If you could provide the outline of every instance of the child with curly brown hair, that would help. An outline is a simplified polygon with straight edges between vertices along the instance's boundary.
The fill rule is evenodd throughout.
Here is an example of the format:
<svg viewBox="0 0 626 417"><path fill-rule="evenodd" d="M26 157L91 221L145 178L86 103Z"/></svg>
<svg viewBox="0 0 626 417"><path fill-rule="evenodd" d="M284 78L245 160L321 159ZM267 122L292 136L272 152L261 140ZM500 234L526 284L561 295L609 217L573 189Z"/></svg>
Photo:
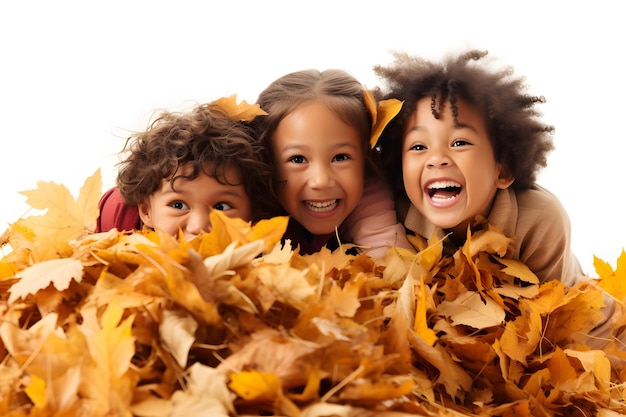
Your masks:
<svg viewBox="0 0 626 417"><path fill-rule="evenodd" d="M380 262L392 246L414 250L406 238L405 230L396 218L392 193L383 179L371 143L379 136L372 134L389 119L379 119L374 98L357 79L347 72L339 69L317 70L311 69L292 72L278 78L260 93L257 103L269 114L256 119L254 123L260 139L267 149L267 159L274 168L274 198L281 208L273 215L290 215L290 221L284 237L303 254L315 253L324 247L334 249L341 243L352 243L360 246L360 250Z"/></svg>
<svg viewBox="0 0 626 417"><path fill-rule="evenodd" d="M113 229L130 230L145 228L160 229L176 236L180 229L188 239L212 228L209 218L211 210L222 210L228 216L254 221L266 218L269 212L265 190L271 176L271 167L261 159L262 148L255 136L253 131L241 117L242 109L232 105L234 96L199 105L186 112L163 111L157 114L146 130L130 136L122 152L128 154L119 164L116 186L106 192L101 198L97 232ZM256 106L244 104L249 115L266 114Z"/></svg>
<svg viewBox="0 0 626 417"><path fill-rule="evenodd" d="M558 279L570 285L585 275L570 246L570 223L566 211L556 196L535 183L539 170L547 165L546 156L553 148L552 134L553 128L540 121L541 114L534 106L545 101L543 97L528 95L524 78L515 76L510 68L491 67L486 52L473 50L436 62L396 52L393 64L386 66L377 65L373 69L386 85L385 96L399 99L404 102L402 111L388 126L381 139L385 169L396 194L399 219L409 231L425 239L438 234L450 252L459 248L466 240L468 228L479 215L513 239L510 257L523 261L541 280Z"/></svg>

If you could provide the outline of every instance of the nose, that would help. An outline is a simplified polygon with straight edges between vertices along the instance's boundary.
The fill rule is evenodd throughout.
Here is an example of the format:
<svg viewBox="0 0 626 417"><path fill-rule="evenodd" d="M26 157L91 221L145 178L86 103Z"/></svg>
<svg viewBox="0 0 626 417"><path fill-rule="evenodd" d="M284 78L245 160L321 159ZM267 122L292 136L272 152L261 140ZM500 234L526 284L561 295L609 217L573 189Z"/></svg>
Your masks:
<svg viewBox="0 0 626 417"><path fill-rule="evenodd" d="M211 232L212 226L210 219L210 211L201 210L191 211L187 219L187 222L184 229L186 236L195 236L199 235L202 231Z"/></svg>
<svg viewBox="0 0 626 417"><path fill-rule="evenodd" d="M445 149L435 148L437 149L431 149L429 153L428 163L428 167L434 168L435 167L444 167L449 166L451 162L449 157Z"/></svg>
<svg viewBox="0 0 626 417"><path fill-rule="evenodd" d="M316 164L312 164L310 170L310 174L308 182L309 186L314 189L326 188L329 187L333 184L334 180L333 174L330 168L325 164L320 163Z"/></svg>

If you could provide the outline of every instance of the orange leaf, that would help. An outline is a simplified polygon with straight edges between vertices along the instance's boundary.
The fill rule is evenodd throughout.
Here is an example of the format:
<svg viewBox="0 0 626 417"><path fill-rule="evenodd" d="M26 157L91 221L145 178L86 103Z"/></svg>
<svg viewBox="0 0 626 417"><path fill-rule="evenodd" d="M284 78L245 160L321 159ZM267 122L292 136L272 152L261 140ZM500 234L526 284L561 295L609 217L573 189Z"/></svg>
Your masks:
<svg viewBox="0 0 626 417"><path fill-rule="evenodd" d="M229 118L239 121L249 122L259 115L267 115L267 112L261 109L258 104L249 104L244 100L238 104L236 94L227 97L223 97L212 102L212 104L216 104L222 108Z"/></svg>
<svg viewBox="0 0 626 417"><path fill-rule="evenodd" d="M538 284L539 280L537 276L529 269L527 265L518 260L506 259L498 259L498 263L499 262L506 266L502 271L511 276L518 278L523 281L534 284Z"/></svg>
<svg viewBox="0 0 626 417"><path fill-rule="evenodd" d="M376 144L385 127L401 110L403 104L404 103L396 99L390 99L386 100L379 101L377 116L374 123L370 140L370 146L374 147Z"/></svg>
<svg viewBox="0 0 626 417"><path fill-rule="evenodd" d="M466 325L478 329L483 329L489 327L501 325L506 315L503 309L490 298L483 298L476 292L468 291L453 301L444 301L437 307L440 314L450 317L454 325Z"/></svg>
<svg viewBox="0 0 626 417"><path fill-rule="evenodd" d="M263 251L268 251L281 239L287 227L288 217L281 216L263 220L253 225L239 218L231 218L227 216L222 212L217 210L213 210L210 215L212 226L211 232L200 236L201 241L198 251L203 257L212 256L222 253L232 242L237 242L237 246L242 246L253 241L262 239L265 243Z"/></svg>
<svg viewBox="0 0 626 417"><path fill-rule="evenodd" d="M417 306L416 309L414 331L421 337L432 347L438 338L434 330L428 327L427 310L435 304L432 300L432 296L425 285L423 276L420 276L420 283L418 293L416 297Z"/></svg>

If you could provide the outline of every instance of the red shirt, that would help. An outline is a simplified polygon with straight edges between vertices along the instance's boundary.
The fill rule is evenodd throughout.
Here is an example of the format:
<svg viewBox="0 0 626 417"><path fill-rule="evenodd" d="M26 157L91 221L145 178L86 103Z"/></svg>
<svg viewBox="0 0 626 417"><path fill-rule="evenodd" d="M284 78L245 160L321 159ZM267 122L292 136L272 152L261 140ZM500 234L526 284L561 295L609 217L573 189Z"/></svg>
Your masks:
<svg viewBox="0 0 626 417"><path fill-rule="evenodd" d="M100 213L97 220L96 233L104 232L115 228L120 231L137 230L141 229L141 223L137 207L126 204L117 187L113 187L106 192L101 198L99 202L99 207Z"/></svg>

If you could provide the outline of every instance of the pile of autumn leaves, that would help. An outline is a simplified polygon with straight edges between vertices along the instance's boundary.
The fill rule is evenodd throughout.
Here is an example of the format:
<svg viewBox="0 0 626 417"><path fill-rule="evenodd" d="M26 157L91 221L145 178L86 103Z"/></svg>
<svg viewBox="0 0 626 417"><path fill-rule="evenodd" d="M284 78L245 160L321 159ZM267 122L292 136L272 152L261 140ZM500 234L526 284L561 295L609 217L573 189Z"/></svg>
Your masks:
<svg viewBox="0 0 626 417"><path fill-rule="evenodd" d="M392 248L383 267L364 255L347 255L341 250L302 256L277 244L288 219L277 217L254 226L214 213L212 232L190 241L152 232L92 234L101 187L99 171L86 181L76 201L63 186L41 182L36 190L24 192L30 205L46 214L21 218L2 237L3 248L13 248L0 260L0 414L4 416L229 416L270 415L313 417L332 416L608 416L626 413L626 348L615 338L599 340L584 336L602 317L603 296L615 298L611 329L617 336L626 298L626 253L620 256L616 270L596 258L598 276L567 289L558 279L541 285L524 264L502 258L510 240L484 223L473 233L465 246L451 257L442 257L441 242L416 242L417 256Z"/></svg>

